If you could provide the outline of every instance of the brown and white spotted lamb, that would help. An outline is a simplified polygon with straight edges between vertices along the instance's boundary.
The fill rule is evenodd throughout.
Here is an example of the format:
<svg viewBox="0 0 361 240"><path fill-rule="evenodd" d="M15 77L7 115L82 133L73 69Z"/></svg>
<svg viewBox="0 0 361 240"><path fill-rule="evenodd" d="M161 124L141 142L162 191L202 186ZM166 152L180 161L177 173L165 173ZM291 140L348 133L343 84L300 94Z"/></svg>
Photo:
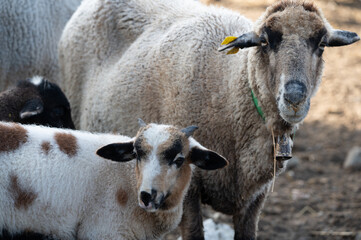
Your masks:
<svg viewBox="0 0 361 240"><path fill-rule="evenodd" d="M115 1L97 0L85 0L67 24L60 41L59 59L65 92L74 108L74 122L82 129L97 131L107 131L120 130L132 136L138 127L130 120L140 117L147 121L166 122L183 126L197 124L200 128L195 135L202 143L227 157L230 162L228 167L215 172L196 170L185 205L182 227L183 239L203 239L201 208L201 202L212 206L215 210L232 215L235 229L235 239L255 239L259 215L273 177L273 152L271 128L277 137L290 134L301 123L308 113L311 99L321 82L323 66L322 53L328 47L342 46L360 40L356 33L333 29L316 6L306 1L279 1L269 7L255 24L239 14L223 8L209 7L192 0L119 0ZM241 36L225 47L243 48L238 54L228 55L216 51L226 36ZM265 122L258 114L251 97L251 88L265 116ZM277 166L277 175L281 172L282 161Z"/></svg>
<svg viewBox="0 0 361 240"><path fill-rule="evenodd" d="M70 239L159 239L166 233L177 227L181 219L183 206L183 200L191 179L193 166L208 170L224 167L228 162L223 157L199 144L191 135L196 128L192 126L181 130L171 125L143 124L135 138L118 135L100 134L30 125L0 122L0 231L5 230L11 234L26 230L65 240Z"/></svg>

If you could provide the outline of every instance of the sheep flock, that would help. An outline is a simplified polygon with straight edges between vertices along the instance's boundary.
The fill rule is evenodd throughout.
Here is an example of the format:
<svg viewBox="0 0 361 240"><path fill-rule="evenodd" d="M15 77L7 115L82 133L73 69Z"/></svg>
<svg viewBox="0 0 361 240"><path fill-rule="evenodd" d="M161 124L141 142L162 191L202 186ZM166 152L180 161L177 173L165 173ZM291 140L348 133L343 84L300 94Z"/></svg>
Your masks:
<svg viewBox="0 0 361 240"><path fill-rule="evenodd" d="M360 38L356 33L334 28L314 3L300 0L281 0L271 4L255 22L229 9L206 5L195 0L81 0L68 0L61 4L37 0L29 8L19 0L14 1L6 0L0 6L0 32L7 33L2 41L4 51L0 52L0 89L4 90L17 81L40 74L54 83L50 83L41 77L34 77L1 94L0 123L0 193L0 239L5 240L34 233L33 239L161 239L168 233L178 228L183 240L208 239L210 235L204 234L202 207L206 204L216 211L233 217L234 240L257 240L258 224L261 212L276 177L286 169L288 160L292 155L294 136L309 113L312 100L320 86L324 68L323 53L333 47L340 47L356 43ZM48 127L25 124L42 124ZM80 130L57 129L61 127Z"/></svg>

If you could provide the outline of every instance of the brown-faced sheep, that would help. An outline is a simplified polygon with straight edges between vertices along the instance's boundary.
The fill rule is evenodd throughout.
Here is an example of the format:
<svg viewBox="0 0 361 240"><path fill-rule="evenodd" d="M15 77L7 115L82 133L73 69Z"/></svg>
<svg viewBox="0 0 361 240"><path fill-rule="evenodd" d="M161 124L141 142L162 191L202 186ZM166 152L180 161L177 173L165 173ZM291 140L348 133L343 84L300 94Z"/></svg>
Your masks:
<svg viewBox="0 0 361 240"><path fill-rule="evenodd" d="M192 171L198 167L208 171L224 167L228 162L222 156L205 148L191 136L196 127L192 126L182 129L167 125L154 124L142 125L137 135L133 138L119 135L101 134L31 125L24 125L0 122L0 234L5 228L11 235L26 230L65 240L74 239L105 239L109 240L126 239L159 239L166 233L176 228L181 220L183 209L183 200L191 181Z"/></svg>
<svg viewBox="0 0 361 240"><path fill-rule="evenodd" d="M83 3L68 23L60 41L60 63L65 82L64 86L72 104L76 105L75 122L83 129L102 131L120 130L132 135L138 127L130 121L135 117L141 117L149 121L169 122L178 125L198 124L202 129L195 135L208 146L225 155L230 161L229 167L214 172L196 171L185 204L185 210L181 226L183 239L203 239L201 210L201 203L209 204L216 210L233 216L235 231L235 239L255 239L259 214L268 192L274 171L272 129L276 138L291 134L307 115L311 98L316 92L321 81L323 66L322 54L325 47L342 46L359 40L358 34L333 29L315 5L304 1L281 1L271 5L255 24L238 14L225 9L204 6L196 1L146 1L142 0L122 1L87 0ZM225 36L236 35L241 37L224 47L245 48L237 54L227 55L216 51ZM256 110L251 91L257 100L265 118L265 123ZM277 161L276 172L280 173L283 163Z"/></svg>

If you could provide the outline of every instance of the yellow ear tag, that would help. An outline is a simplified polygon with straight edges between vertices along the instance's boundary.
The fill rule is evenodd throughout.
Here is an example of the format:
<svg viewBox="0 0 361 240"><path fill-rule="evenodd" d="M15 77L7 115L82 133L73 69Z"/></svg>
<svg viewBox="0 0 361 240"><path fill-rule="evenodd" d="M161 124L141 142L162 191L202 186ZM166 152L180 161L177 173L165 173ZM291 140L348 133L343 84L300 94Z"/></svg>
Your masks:
<svg viewBox="0 0 361 240"><path fill-rule="evenodd" d="M233 36L229 36L225 38L221 44L221 45L225 45L230 43L236 40L238 38Z"/></svg>
<svg viewBox="0 0 361 240"><path fill-rule="evenodd" d="M228 50L227 55L232 54L236 54L239 50L239 48L237 47L232 48L229 52Z"/></svg>

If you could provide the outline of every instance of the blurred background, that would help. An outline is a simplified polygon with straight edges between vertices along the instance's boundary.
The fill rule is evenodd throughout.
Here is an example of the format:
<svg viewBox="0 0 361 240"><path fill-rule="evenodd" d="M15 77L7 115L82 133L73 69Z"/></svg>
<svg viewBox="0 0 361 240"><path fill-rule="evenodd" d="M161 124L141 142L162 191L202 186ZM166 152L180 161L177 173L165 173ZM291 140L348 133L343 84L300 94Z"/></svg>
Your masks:
<svg viewBox="0 0 361 240"><path fill-rule="evenodd" d="M286 172L276 179L274 192L270 194L261 215L259 224L258 239L293 239L297 240L320 239L354 239L361 240L361 172L360 167L361 153L353 155L354 161L359 163L345 168L344 163L350 151L357 152L357 147L361 147L361 41L356 44L340 48L327 48L324 53L325 68L322 83L317 95L313 98L310 111L304 123L296 134L293 151L296 158ZM334 28L356 32L361 36L361 0L320 0L314 2L322 9L325 16ZM227 7L240 13L255 21L269 5L276 1L270 0L203 0L204 3ZM232 223L232 218L206 209L204 212L205 218L212 218L215 223Z"/></svg>

